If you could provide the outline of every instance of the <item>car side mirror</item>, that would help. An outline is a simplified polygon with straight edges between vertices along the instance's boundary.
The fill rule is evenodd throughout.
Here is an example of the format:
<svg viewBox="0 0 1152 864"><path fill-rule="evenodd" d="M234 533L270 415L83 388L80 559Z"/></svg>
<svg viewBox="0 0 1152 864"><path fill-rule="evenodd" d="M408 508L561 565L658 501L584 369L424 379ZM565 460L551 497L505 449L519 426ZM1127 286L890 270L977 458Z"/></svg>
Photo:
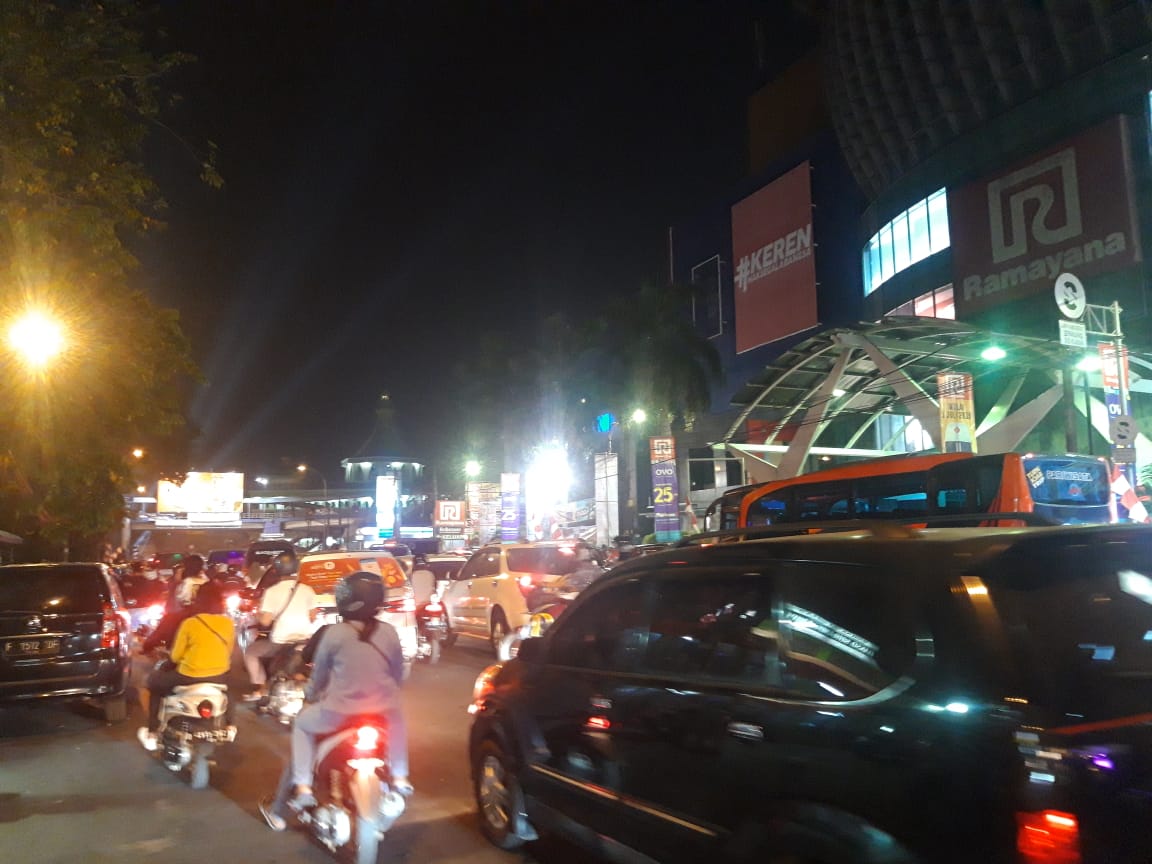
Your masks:
<svg viewBox="0 0 1152 864"><path fill-rule="evenodd" d="M528 663L539 663L543 658L543 640L538 637L533 637L524 640L520 643L517 654L516 659Z"/></svg>

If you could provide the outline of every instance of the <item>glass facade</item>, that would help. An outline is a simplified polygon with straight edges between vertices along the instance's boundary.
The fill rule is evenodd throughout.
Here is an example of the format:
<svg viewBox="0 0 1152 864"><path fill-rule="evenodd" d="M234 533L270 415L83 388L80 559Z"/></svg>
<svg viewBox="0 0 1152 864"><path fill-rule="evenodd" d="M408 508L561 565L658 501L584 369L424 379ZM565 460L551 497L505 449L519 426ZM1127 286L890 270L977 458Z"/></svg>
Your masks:
<svg viewBox="0 0 1152 864"><path fill-rule="evenodd" d="M945 189L941 189L898 215L871 238L862 253L863 281L866 295L903 270L939 251L948 248L950 241L947 217L947 201Z"/></svg>
<svg viewBox="0 0 1152 864"><path fill-rule="evenodd" d="M895 316L909 316L948 319L955 319L955 312L953 286L949 284L925 293L889 311L886 315Z"/></svg>

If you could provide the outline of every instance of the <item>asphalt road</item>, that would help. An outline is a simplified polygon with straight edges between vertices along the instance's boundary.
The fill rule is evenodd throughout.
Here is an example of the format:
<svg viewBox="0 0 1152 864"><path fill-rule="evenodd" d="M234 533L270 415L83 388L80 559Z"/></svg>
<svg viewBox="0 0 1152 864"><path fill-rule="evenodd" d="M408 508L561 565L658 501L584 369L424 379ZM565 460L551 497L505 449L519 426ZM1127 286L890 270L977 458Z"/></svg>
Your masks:
<svg viewBox="0 0 1152 864"><path fill-rule="evenodd" d="M136 743L135 729L142 724L138 706L126 723L107 727L96 709L78 702L0 707L0 860L33 864L102 864L106 862L183 862L206 864L281 862L328 862L334 859L301 831L270 832L257 811L258 800L272 791L289 751L288 729L243 707L237 708L238 739L219 751L209 790L192 791L184 775L173 775ZM408 809L381 844L380 864L464 864L570 864L589 860L587 853L547 839L518 854L498 852L478 833L468 777L466 747L469 718L466 710L475 676L490 660L484 649L461 644L445 652L439 665L417 664L405 689L413 780L416 790Z"/></svg>

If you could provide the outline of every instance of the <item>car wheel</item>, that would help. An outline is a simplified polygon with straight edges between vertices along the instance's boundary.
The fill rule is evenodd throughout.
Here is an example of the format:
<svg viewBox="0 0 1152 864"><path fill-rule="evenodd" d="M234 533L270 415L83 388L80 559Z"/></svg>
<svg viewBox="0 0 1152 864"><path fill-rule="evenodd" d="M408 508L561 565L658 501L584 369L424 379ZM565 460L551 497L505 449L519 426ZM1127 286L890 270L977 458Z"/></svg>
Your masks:
<svg viewBox="0 0 1152 864"><path fill-rule="evenodd" d="M114 724L122 722L127 719L127 701L125 696L122 694L117 696L109 696L104 698L101 703L101 706L106 724Z"/></svg>
<svg viewBox="0 0 1152 864"><path fill-rule="evenodd" d="M517 826L523 811L523 794L518 780L503 749L495 741L488 739L481 743L474 756L474 794L478 810L481 831L492 844L503 850L515 850L525 842L517 833Z"/></svg>
<svg viewBox="0 0 1152 864"><path fill-rule="evenodd" d="M492 614L490 629L490 641L492 650L495 655L499 656L502 643L503 643L509 632L509 628L502 610L496 607Z"/></svg>

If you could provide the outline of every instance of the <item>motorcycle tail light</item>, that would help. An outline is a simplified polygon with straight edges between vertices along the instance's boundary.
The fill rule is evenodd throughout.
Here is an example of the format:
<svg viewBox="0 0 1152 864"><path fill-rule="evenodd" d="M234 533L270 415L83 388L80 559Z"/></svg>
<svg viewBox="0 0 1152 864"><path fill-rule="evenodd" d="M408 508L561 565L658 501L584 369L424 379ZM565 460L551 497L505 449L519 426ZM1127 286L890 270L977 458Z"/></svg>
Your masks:
<svg viewBox="0 0 1152 864"><path fill-rule="evenodd" d="M416 612L416 603L414 598L403 598L405 599L386 602L383 607L384 611L392 613L405 612Z"/></svg>
<svg viewBox="0 0 1152 864"><path fill-rule="evenodd" d="M354 746L357 751L363 753L376 751L379 745L380 734L378 729L370 726L363 726L357 729L356 736L356 740Z"/></svg>
<svg viewBox="0 0 1152 864"><path fill-rule="evenodd" d="M438 613L443 611L443 607L442 604L436 601L431 601L425 606L425 610L430 613Z"/></svg>
<svg viewBox="0 0 1152 864"><path fill-rule="evenodd" d="M239 595L233 594L227 597L225 602L228 612L235 613L240 608L241 602Z"/></svg>
<svg viewBox="0 0 1152 864"><path fill-rule="evenodd" d="M206 719L213 717L213 706L211 702L205 699L200 702L197 707L197 711L200 717Z"/></svg>

